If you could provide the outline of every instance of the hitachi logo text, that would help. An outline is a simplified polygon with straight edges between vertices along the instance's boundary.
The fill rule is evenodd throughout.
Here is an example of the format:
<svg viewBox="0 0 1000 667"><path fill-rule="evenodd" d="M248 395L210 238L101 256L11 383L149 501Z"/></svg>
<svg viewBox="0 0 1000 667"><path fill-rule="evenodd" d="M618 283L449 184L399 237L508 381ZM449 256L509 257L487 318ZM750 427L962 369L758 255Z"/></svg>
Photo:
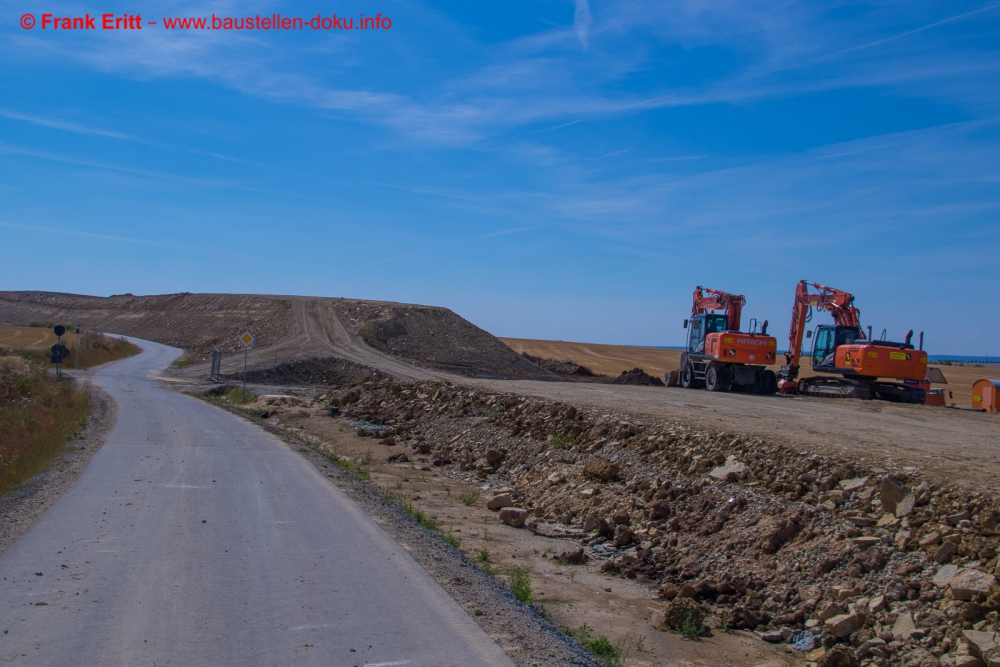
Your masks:
<svg viewBox="0 0 1000 667"><path fill-rule="evenodd" d="M738 344L746 345L759 346L767 346L768 342L766 338L762 339L750 338L738 338L737 341Z"/></svg>

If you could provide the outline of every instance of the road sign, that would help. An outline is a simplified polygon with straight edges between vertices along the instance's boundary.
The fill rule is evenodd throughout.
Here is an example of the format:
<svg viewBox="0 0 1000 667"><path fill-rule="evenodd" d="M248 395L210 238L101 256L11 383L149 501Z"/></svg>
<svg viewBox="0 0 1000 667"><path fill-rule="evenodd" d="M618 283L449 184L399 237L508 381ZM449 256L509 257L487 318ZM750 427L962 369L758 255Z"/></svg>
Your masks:
<svg viewBox="0 0 1000 667"><path fill-rule="evenodd" d="M239 337L239 341L246 347L248 347L254 342L254 336L250 332L246 332Z"/></svg>
<svg viewBox="0 0 1000 667"><path fill-rule="evenodd" d="M62 325L56 325L54 328L54 332L57 337L60 337L65 334L66 328Z"/></svg>
<svg viewBox="0 0 1000 667"><path fill-rule="evenodd" d="M59 343L50 347L51 357L51 363L59 364L70 355L69 349Z"/></svg>

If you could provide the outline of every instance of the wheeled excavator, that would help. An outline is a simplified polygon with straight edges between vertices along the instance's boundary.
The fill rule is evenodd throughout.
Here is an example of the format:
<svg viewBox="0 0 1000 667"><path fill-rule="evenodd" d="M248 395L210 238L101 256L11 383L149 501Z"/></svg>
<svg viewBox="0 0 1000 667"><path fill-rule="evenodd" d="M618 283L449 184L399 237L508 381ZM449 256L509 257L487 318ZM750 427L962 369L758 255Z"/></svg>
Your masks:
<svg viewBox="0 0 1000 667"><path fill-rule="evenodd" d="M681 356L681 365L676 382L686 388L704 387L711 391L747 390L762 394L773 394L777 389L775 373L764 366L776 363L776 338L767 335L767 322L762 323L761 332L756 332L755 319L748 334L740 331L742 309L746 302L746 297L698 286L693 293L693 304L690 320L684 320L684 327L688 329L688 346ZM674 379L668 374L668 385Z"/></svg>
<svg viewBox="0 0 1000 667"><path fill-rule="evenodd" d="M801 280L796 288L786 363L778 373L778 386L782 393L798 393L811 396L877 399L897 402L924 403L926 391L921 385L927 377L927 353L911 344L913 330L908 333L904 343L872 339L870 326L867 337L860 324L860 312L854 305L854 296L841 290ZM814 339L811 366L820 375L798 379L804 337ZM815 331L805 331L813 310L830 312L835 324L817 326ZM879 378L895 378L898 382L884 381Z"/></svg>

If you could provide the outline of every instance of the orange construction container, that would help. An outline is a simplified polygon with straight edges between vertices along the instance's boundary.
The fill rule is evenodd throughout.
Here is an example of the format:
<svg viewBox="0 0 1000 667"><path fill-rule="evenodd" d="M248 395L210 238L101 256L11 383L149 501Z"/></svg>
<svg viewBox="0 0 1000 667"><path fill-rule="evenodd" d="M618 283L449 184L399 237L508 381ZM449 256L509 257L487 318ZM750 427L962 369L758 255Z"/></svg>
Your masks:
<svg viewBox="0 0 1000 667"><path fill-rule="evenodd" d="M984 409L988 412L1000 412L1000 380L992 379L984 379L976 381L973 385L973 407Z"/></svg>

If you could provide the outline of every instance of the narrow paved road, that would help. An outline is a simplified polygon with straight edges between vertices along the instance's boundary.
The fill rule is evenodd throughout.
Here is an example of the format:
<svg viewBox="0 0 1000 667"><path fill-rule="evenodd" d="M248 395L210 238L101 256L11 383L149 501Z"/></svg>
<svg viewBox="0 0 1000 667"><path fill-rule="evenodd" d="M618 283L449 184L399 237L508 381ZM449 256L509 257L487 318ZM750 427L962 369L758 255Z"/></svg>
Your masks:
<svg viewBox="0 0 1000 667"><path fill-rule="evenodd" d="M200 401L159 388L149 377L178 356L179 350L139 340L143 354L97 371L94 380L118 402L117 424L76 484L0 556L0 660L11 665L212 665L435 666L512 665L506 655L388 534L305 460L262 430Z"/></svg>

